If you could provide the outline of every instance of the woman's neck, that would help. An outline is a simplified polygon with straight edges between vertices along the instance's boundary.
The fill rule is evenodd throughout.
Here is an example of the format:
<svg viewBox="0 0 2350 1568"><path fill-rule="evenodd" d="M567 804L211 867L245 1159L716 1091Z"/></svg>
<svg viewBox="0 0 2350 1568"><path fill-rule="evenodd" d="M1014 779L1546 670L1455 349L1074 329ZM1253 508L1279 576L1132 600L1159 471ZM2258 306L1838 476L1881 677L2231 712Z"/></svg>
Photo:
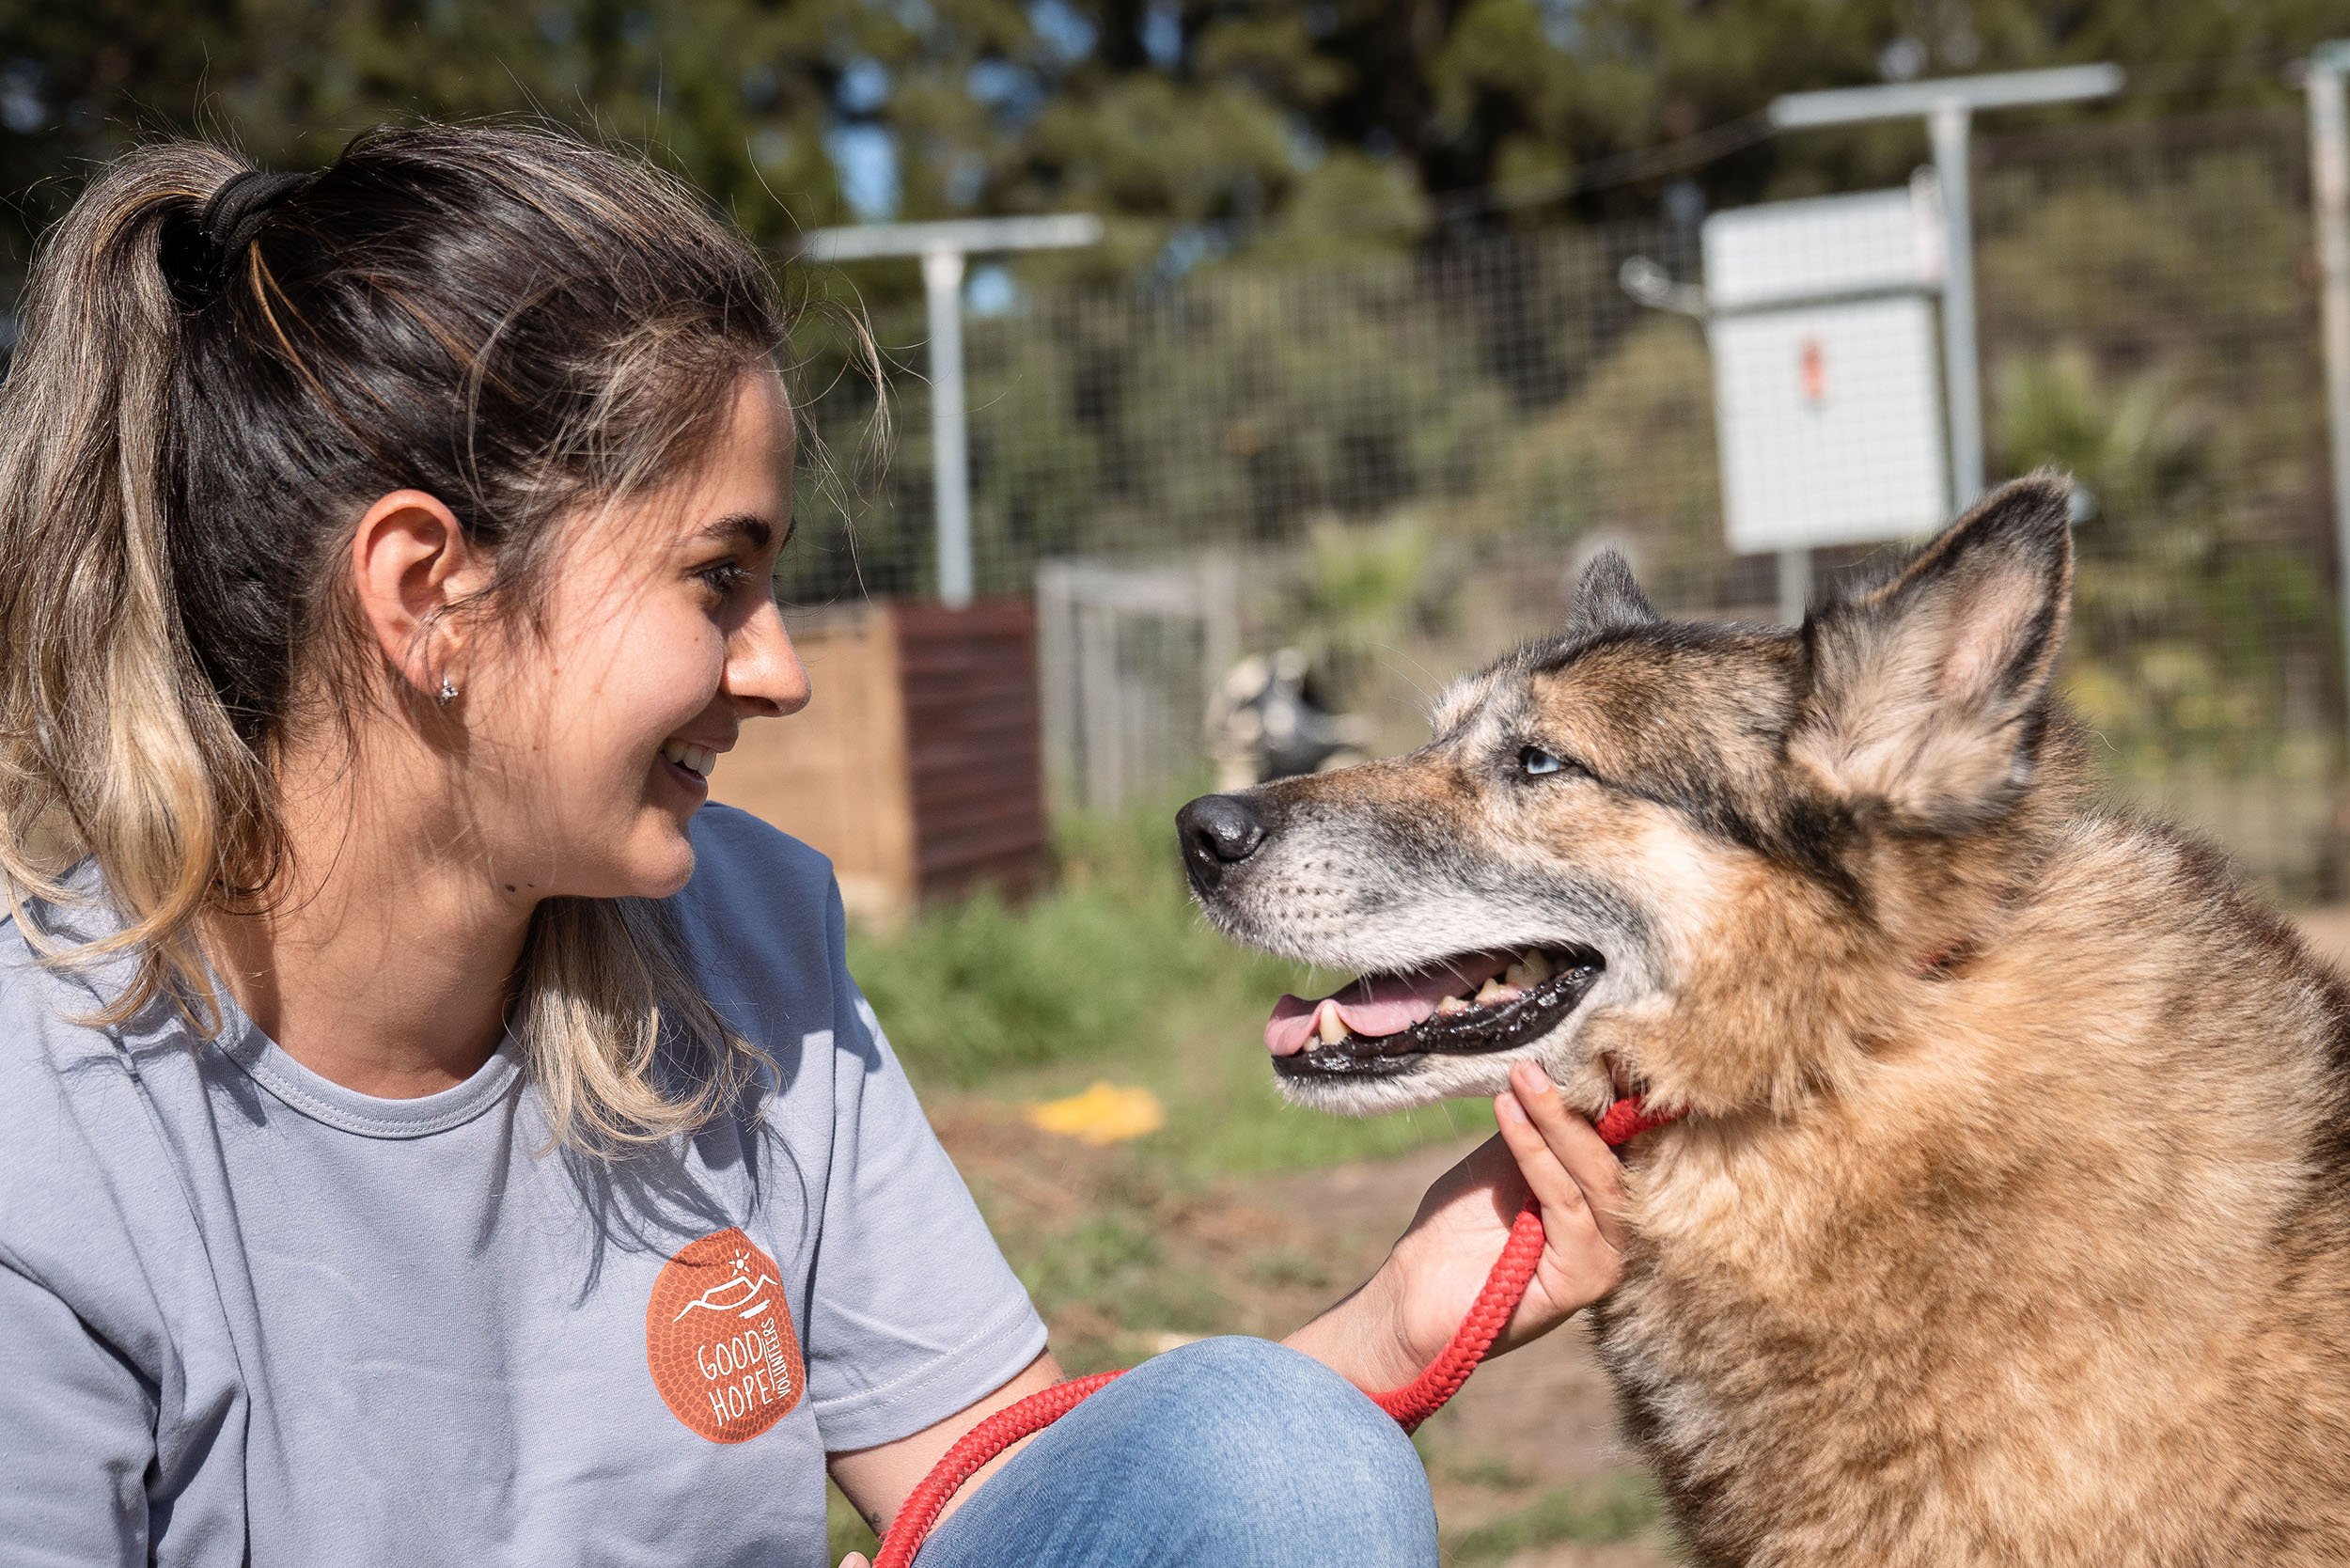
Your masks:
<svg viewBox="0 0 2350 1568"><path fill-rule="evenodd" d="M462 1083L483 1065L500 1043L532 905L501 896L494 876L446 827L429 759L407 758L408 766L292 766L280 775L292 784L284 806L289 870L258 914L214 916L205 931L209 954L244 1012L293 1059L344 1088L384 1098L415 1098ZM365 800L357 798L361 774L368 775Z"/></svg>

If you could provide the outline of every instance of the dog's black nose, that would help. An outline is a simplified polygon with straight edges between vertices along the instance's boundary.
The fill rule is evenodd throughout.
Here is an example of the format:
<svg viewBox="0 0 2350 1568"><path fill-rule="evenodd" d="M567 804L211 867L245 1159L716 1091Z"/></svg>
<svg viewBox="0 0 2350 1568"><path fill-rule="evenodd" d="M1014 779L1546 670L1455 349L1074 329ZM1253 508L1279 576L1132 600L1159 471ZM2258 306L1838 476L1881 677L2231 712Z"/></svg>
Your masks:
<svg viewBox="0 0 2350 1568"><path fill-rule="evenodd" d="M1229 866L1248 858L1264 841L1266 829L1246 799L1230 794L1214 794L1194 799L1177 814L1179 837L1190 876L1203 890L1215 885Z"/></svg>

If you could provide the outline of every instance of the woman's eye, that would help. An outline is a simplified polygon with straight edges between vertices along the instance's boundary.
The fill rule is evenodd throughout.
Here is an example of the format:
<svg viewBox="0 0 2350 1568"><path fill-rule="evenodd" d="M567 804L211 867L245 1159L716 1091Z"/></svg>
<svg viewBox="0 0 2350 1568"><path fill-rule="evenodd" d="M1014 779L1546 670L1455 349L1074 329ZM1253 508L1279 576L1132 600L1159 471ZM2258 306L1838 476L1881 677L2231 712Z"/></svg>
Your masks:
<svg viewBox="0 0 2350 1568"><path fill-rule="evenodd" d="M1522 772L1529 776L1539 776L1558 773L1565 770L1569 765L1558 756L1535 746L1527 746L1520 751L1518 761Z"/></svg>
<svg viewBox="0 0 2350 1568"><path fill-rule="evenodd" d="M729 561L716 564L695 574L721 599L727 597L750 579L751 573L738 563Z"/></svg>

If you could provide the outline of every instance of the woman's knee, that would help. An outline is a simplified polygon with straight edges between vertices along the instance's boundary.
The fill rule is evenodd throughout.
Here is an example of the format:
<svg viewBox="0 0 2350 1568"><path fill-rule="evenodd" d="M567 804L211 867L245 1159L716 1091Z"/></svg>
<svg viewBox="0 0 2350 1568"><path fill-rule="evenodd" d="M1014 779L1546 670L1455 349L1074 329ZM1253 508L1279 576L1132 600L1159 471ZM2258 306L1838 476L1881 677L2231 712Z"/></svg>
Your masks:
<svg viewBox="0 0 2350 1568"><path fill-rule="evenodd" d="M1042 1561L1155 1568L1214 1563L1222 1568L1304 1568L1343 1561L1357 1568L1434 1568L1437 1558L1434 1514L1424 1470L1407 1436L1372 1402L1323 1364L1267 1341L1230 1338L1200 1341L1153 1358L1101 1390L1040 1435L942 1529L935 1553L941 1568L1007 1568Z"/></svg>
<svg viewBox="0 0 2350 1568"><path fill-rule="evenodd" d="M1155 1357L1128 1374L1120 1424L1152 1427L1170 1446L1159 1453L1160 1474L1197 1488L1241 1513L1270 1513L1294 1520L1302 1528L1326 1528L1332 1515L1372 1532L1425 1533L1434 1561L1434 1525L1425 1469L1407 1435L1370 1399L1329 1367L1286 1346L1259 1339L1226 1337L1195 1342Z"/></svg>

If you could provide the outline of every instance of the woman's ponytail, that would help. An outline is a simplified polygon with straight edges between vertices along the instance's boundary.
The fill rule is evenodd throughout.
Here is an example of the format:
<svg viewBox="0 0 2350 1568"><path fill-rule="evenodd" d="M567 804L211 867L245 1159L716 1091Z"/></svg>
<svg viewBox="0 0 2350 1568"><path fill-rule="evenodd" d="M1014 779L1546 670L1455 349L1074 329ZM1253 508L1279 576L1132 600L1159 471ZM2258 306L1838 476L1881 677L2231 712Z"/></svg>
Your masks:
<svg viewBox="0 0 2350 1568"><path fill-rule="evenodd" d="M169 474L172 380L182 339L182 289L164 265L210 196L242 168L227 152L186 142L146 149L117 162L89 187L45 245L25 292L16 353L0 395L0 870L29 942L44 945L20 905L24 894L70 902L56 877L62 865L95 855L126 926L70 953L76 964L127 950L138 955L137 975L101 1015L118 1021L166 992L184 1008L212 1011L191 921L216 894L225 867L268 857L267 779L191 653L174 589L170 540L180 502Z"/></svg>

